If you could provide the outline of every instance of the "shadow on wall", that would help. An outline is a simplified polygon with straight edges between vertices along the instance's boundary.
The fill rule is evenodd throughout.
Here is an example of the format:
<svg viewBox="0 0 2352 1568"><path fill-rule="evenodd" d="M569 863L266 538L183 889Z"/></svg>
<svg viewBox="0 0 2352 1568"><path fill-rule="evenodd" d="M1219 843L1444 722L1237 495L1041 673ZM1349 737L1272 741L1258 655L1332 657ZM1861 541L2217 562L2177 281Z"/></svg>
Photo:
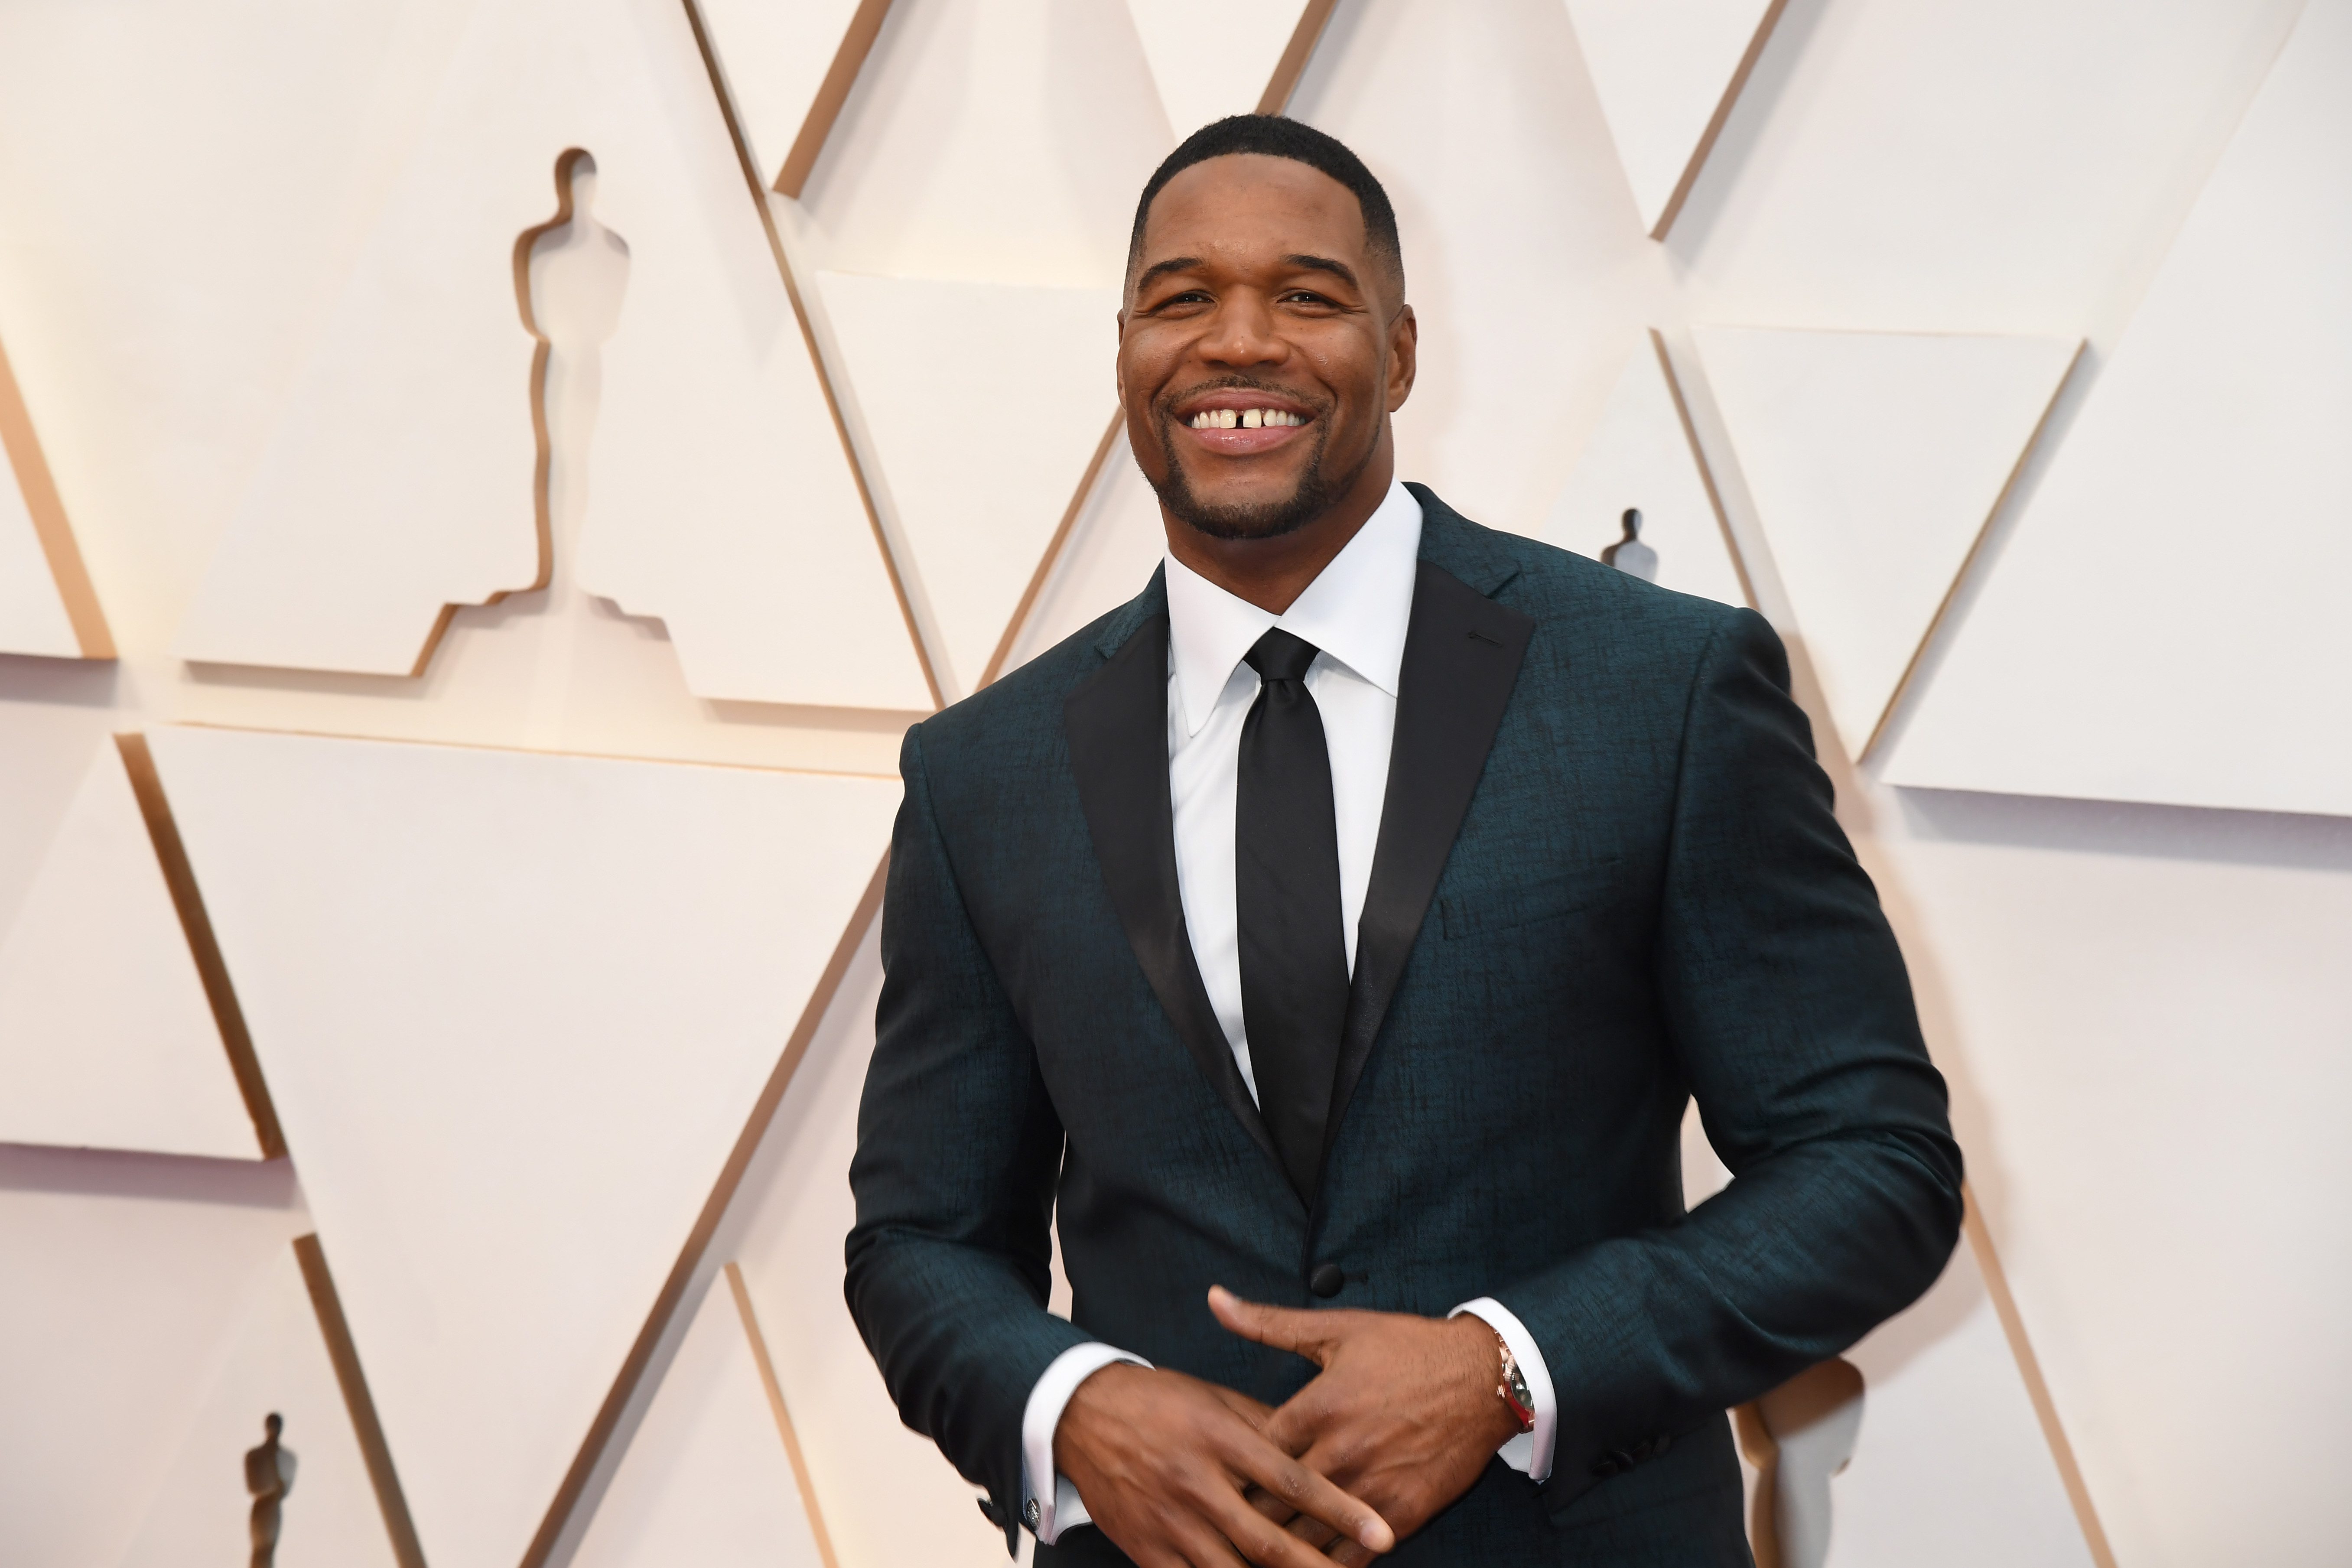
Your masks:
<svg viewBox="0 0 2352 1568"><path fill-rule="evenodd" d="M2083 800L1905 787L1895 791L1913 837L1929 840L2296 869L2352 871L2352 818L2099 800Z"/></svg>

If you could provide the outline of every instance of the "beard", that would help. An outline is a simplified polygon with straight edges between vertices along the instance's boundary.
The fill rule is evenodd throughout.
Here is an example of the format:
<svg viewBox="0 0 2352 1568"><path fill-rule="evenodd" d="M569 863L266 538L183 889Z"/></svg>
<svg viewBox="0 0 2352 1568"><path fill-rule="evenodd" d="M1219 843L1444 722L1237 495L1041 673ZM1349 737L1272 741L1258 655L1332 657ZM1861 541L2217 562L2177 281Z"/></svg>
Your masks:
<svg viewBox="0 0 2352 1568"><path fill-rule="evenodd" d="M1374 457L1375 447L1344 476L1333 476L1327 465L1330 407L1315 409L1309 421L1315 442L1291 494L1255 502L1220 504L1206 501L1194 492L1176 456L1174 403L1204 389L1193 387L1160 401L1154 410L1154 421L1165 470L1164 478L1150 481L1169 514L1202 534L1223 541L1267 540L1297 531L1324 513L1353 485ZM1217 383L1214 389L1272 390L1238 377Z"/></svg>

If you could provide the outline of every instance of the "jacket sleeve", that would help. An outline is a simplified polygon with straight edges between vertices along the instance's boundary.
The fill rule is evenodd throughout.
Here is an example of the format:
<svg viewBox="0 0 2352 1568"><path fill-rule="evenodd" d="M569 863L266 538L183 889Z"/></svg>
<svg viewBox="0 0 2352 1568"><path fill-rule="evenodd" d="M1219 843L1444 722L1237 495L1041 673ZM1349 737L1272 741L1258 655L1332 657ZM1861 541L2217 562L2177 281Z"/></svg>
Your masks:
<svg viewBox="0 0 2352 1568"><path fill-rule="evenodd" d="M1048 1311L1052 1204L1064 1136L1027 1038L972 928L933 811L919 726L908 732L900 759L906 792L894 830L881 931L884 979L850 1177L857 1217L846 1245L846 1302L906 1425L933 1440L966 1479L986 1489L1012 1550L1021 1511L1021 1421L1031 1386L1058 1353L1090 1337Z"/></svg>
<svg viewBox="0 0 2352 1568"><path fill-rule="evenodd" d="M1786 653L1763 618L1745 609L1723 619L1701 656L1688 697L1655 954L1655 986L1676 1060L1734 1181L1677 1225L1601 1242L1497 1294L1538 1339L1552 1373L1559 1407L1553 1487L1569 1497L1852 1343L1932 1285L1956 1244L1961 1218L1961 1155L1949 1132L1945 1086L1924 1048L1904 962L1872 886L1834 817L1832 786L1813 758L1809 721L1790 697Z"/></svg>

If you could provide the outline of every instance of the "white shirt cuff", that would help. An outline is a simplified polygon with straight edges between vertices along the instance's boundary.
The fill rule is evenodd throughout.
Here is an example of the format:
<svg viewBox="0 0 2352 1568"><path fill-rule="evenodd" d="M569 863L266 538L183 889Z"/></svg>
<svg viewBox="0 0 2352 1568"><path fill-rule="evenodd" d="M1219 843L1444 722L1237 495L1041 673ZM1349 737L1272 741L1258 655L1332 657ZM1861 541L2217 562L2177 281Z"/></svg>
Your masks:
<svg viewBox="0 0 2352 1568"><path fill-rule="evenodd" d="M1038 1378L1025 1405L1022 1427L1023 1458L1024 1521L1041 1543L1053 1544L1063 1531L1091 1521L1076 1488L1054 1468L1053 1443L1062 1413L1082 1382L1107 1365L1124 1363L1150 1368L1150 1363L1138 1356L1097 1341L1075 1345L1059 1354ZM1037 1478L1051 1476L1051 1488L1040 1488Z"/></svg>
<svg viewBox="0 0 2352 1568"><path fill-rule="evenodd" d="M1533 1429L1509 1438L1496 1452L1506 1463L1538 1483L1547 1481L1552 1470L1557 1424L1557 1408L1554 1387L1539 1346L1517 1317L1491 1298L1480 1298L1455 1307L1448 1318L1467 1313L1479 1317L1496 1331L1507 1344L1527 1384L1534 1413Z"/></svg>

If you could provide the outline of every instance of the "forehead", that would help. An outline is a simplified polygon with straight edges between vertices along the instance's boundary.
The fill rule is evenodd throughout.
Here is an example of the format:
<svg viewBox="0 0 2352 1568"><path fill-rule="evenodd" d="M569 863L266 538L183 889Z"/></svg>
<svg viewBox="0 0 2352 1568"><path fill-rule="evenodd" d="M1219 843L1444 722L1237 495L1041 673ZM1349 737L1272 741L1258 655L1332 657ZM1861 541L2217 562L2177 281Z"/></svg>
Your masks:
<svg viewBox="0 0 2352 1568"><path fill-rule="evenodd" d="M1144 268L1168 257L1192 256L1233 262L1303 252L1360 261L1368 247L1362 211L1355 195L1333 177L1294 159L1239 153L1205 160L1175 174L1154 198L1148 215L1138 261Z"/></svg>

